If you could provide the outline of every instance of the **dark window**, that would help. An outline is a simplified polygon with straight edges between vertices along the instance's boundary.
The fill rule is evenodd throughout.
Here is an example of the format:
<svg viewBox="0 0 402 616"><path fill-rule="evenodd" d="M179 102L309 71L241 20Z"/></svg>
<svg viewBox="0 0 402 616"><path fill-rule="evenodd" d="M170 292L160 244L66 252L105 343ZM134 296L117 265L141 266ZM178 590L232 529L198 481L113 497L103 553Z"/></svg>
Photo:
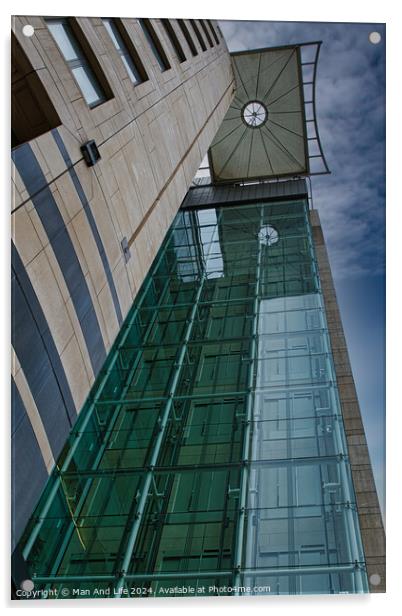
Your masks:
<svg viewBox="0 0 402 616"><path fill-rule="evenodd" d="M215 30L211 21L212 20L206 20L211 30L213 36L215 40L216 44L219 44L219 40Z"/></svg>
<svg viewBox="0 0 402 616"><path fill-rule="evenodd" d="M80 89L87 104L92 108L111 98L112 94L95 56L85 41L81 31L75 21L67 18L47 19L46 21L47 25L74 77Z"/></svg>
<svg viewBox="0 0 402 616"><path fill-rule="evenodd" d="M31 140L55 128L61 124L60 119L41 81L16 38L12 33L11 50L11 108L12 148Z"/></svg>
<svg viewBox="0 0 402 616"><path fill-rule="evenodd" d="M116 50L119 54L123 63L132 82L135 85L148 79L146 72L134 47L128 37L124 27L118 19L104 18L102 20Z"/></svg>
<svg viewBox="0 0 402 616"><path fill-rule="evenodd" d="M177 21L180 28L184 36L192 54L194 56L198 55L198 53L188 29L185 23L182 19L178 19Z"/></svg>
<svg viewBox="0 0 402 616"><path fill-rule="evenodd" d="M213 47L213 44L212 39L209 32L204 20L199 20L199 22L202 28L207 39L208 43L210 47Z"/></svg>
<svg viewBox="0 0 402 616"><path fill-rule="evenodd" d="M206 46L204 40L198 27L195 21L191 19L189 20L191 24L195 34L203 51L206 51Z"/></svg>
<svg viewBox="0 0 402 616"><path fill-rule="evenodd" d="M159 65L162 72L166 70L170 69L170 65L161 43L149 19L139 19L139 22L142 28L149 45L154 55L157 60Z"/></svg>
<svg viewBox="0 0 402 616"><path fill-rule="evenodd" d="M178 39L171 23L168 19L162 19L161 21L163 25L167 35L176 53L180 63L184 62L186 59L183 49Z"/></svg>

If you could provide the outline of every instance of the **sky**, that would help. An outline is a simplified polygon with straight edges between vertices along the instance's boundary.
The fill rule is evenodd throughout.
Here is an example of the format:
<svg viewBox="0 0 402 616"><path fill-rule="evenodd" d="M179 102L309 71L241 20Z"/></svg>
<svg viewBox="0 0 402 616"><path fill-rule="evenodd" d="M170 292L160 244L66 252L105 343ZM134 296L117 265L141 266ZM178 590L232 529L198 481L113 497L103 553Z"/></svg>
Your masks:
<svg viewBox="0 0 402 616"><path fill-rule="evenodd" d="M319 134L331 175L312 177L313 199L314 206L319 212L328 251L370 453L381 509L385 515L385 26L381 24L280 22L254 21L219 21L220 25L230 51L236 51L322 40L317 73L316 102ZM381 42L375 45L369 41L370 32L380 32Z"/></svg>

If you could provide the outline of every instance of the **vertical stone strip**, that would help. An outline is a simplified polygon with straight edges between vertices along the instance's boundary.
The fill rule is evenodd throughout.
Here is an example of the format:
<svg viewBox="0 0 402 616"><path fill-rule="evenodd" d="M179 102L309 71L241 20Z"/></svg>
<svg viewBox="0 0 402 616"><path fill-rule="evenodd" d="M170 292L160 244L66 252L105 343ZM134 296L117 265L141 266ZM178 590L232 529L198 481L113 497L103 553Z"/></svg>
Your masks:
<svg viewBox="0 0 402 616"><path fill-rule="evenodd" d="M368 574L370 588L370 592L385 592L386 587L385 556L385 536L379 504L356 390L351 367L327 252L318 212L311 209L310 219L326 313L344 423L347 440L354 487L358 511L358 515Z"/></svg>

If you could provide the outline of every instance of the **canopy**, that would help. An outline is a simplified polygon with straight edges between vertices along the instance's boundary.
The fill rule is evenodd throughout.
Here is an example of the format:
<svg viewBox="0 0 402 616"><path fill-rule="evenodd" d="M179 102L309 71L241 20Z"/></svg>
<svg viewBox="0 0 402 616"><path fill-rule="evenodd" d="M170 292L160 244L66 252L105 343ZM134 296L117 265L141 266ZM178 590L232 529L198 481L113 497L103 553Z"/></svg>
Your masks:
<svg viewBox="0 0 402 616"><path fill-rule="evenodd" d="M209 160L212 178L214 183L265 179L309 173L309 160L308 156L300 46L291 46L232 53L232 58L236 81L236 94L209 150Z"/></svg>

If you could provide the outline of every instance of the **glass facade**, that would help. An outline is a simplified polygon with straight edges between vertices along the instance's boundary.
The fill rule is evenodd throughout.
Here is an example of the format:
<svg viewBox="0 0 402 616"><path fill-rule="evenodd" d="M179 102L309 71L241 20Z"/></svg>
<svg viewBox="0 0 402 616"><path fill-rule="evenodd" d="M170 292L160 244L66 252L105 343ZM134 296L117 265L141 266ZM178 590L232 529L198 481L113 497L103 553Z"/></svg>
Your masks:
<svg viewBox="0 0 402 616"><path fill-rule="evenodd" d="M368 592L368 586L343 425L309 223L307 199L180 211L167 235L62 454L19 545L37 589L67 589L69 596L157 596Z"/></svg>

